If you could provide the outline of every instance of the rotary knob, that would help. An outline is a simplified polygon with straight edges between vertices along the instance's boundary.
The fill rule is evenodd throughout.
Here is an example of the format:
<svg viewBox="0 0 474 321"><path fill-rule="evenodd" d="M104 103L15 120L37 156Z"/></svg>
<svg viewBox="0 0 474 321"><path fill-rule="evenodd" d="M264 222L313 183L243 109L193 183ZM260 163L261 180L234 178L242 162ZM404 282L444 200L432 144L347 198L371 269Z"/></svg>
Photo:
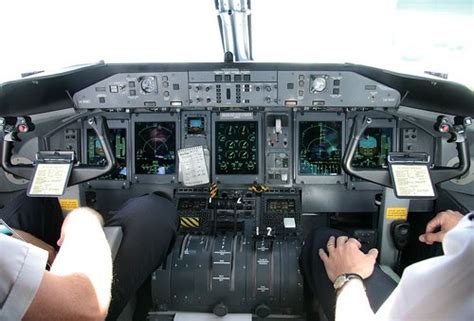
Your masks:
<svg viewBox="0 0 474 321"><path fill-rule="evenodd" d="M270 307L264 304L260 304L262 305L257 306L255 310L255 314L260 318L265 318L271 314L271 310Z"/></svg>
<svg viewBox="0 0 474 321"><path fill-rule="evenodd" d="M223 303L219 303L214 307L213 312L216 316L220 317L224 317L228 312L228 308Z"/></svg>

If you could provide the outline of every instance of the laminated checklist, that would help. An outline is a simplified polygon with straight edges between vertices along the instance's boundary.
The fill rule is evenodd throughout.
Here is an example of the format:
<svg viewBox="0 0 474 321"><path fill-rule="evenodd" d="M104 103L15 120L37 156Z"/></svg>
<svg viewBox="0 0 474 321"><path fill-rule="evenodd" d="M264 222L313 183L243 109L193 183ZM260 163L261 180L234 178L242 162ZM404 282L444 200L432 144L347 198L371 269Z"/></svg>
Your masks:
<svg viewBox="0 0 474 321"><path fill-rule="evenodd" d="M195 147L186 148L178 150L179 164L179 171L180 177L182 181L185 186L195 186L209 183L209 172L204 150L203 146L197 146Z"/></svg>

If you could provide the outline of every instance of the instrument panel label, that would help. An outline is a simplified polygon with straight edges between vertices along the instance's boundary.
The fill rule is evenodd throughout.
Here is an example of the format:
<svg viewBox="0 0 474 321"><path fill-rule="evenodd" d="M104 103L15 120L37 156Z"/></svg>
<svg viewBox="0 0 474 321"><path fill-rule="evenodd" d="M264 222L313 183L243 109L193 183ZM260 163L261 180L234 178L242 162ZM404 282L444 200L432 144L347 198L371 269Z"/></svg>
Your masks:
<svg viewBox="0 0 474 321"><path fill-rule="evenodd" d="M406 220L407 218L408 213L408 209L404 207L399 207L395 208L387 208L386 215L386 219L389 220Z"/></svg>
<svg viewBox="0 0 474 321"><path fill-rule="evenodd" d="M79 200L77 199L59 199L60 206L63 211L71 211L79 207Z"/></svg>
<svg viewBox="0 0 474 321"><path fill-rule="evenodd" d="M229 112L227 113L222 113L220 119L225 120L251 120L253 119L253 115L252 113L244 112Z"/></svg>

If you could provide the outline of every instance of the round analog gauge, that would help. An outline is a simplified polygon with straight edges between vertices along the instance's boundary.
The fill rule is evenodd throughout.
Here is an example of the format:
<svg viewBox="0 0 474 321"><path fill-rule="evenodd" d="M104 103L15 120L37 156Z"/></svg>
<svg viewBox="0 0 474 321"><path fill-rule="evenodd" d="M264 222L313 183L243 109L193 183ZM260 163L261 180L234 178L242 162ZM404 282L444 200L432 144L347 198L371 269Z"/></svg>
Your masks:
<svg viewBox="0 0 474 321"><path fill-rule="evenodd" d="M220 135L218 139L219 141L220 142L225 142L226 140L226 136L222 135L221 136Z"/></svg>
<svg viewBox="0 0 474 321"><path fill-rule="evenodd" d="M152 76L148 76L150 77L144 77L141 82L141 89L146 93L156 92L157 90L157 85L156 78Z"/></svg>
<svg viewBox="0 0 474 321"><path fill-rule="evenodd" d="M255 135L250 135L248 138L248 139L250 142L254 142L256 138Z"/></svg>
<svg viewBox="0 0 474 321"><path fill-rule="evenodd" d="M222 170L226 170L227 168L227 163L223 162L219 163L219 168Z"/></svg>
<svg viewBox="0 0 474 321"><path fill-rule="evenodd" d="M242 139L239 143L239 147L242 149L247 149L249 147L249 143L247 141L243 140Z"/></svg>
<svg viewBox="0 0 474 321"><path fill-rule="evenodd" d="M235 147L235 142L233 141L227 141L226 144L226 148L230 149L234 149Z"/></svg>
<svg viewBox="0 0 474 321"><path fill-rule="evenodd" d="M247 168L248 170L252 170L255 169L255 165L257 165L253 162L248 162L247 164Z"/></svg>
<svg viewBox="0 0 474 321"><path fill-rule="evenodd" d="M233 151L227 151L226 154L226 158L231 160L235 158L235 152Z"/></svg>
<svg viewBox="0 0 474 321"><path fill-rule="evenodd" d="M323 77L317 77L313 79L311 87L311 92L313 93L318 92L322 92L325 88L326 90L326 79Z"/></svg>
<svg viewBox="0 0 474 321"><path fill-rule="evenodd" d="M239 153L239 157L242 159L247 159L249 157L249 153L246 151L242 151Z"/></svg>

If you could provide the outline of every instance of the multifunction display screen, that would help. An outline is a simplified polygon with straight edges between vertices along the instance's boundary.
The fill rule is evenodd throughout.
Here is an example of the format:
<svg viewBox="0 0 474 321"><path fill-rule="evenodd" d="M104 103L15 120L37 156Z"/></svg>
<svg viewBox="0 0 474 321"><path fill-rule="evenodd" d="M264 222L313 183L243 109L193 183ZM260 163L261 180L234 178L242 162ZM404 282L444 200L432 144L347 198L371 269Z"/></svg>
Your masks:
<svg viewBox="0 0 474 321"><path fill-rule="evenodd" d="M360 139L353 162L353 167L368 168L379 168L386 165L387 157L392 148L392 144L393 128L367 128L364 133L364 134Z"/></svg>
<svg viewBox="0 0 474 321"><path fill-rule="evenodd" d="M205 122L204 117L189 117L187 121L187 133L191 135L200 135L204 134L204 130Z"/></svg>
<svg viewBox="0 0 474 321"><path fill-rule="evenodd" d="M337 121L303 121L299 123L299 173L302 175L313 175L318 176L333 175L337 175L341 174L341 149L342 123Z"/></svg>
<svg viewBox="0 0 474 321"><path fill-rule="evenodd" d="M232 121L228 122L216 122L216 149L215 153L216 165L216 174L226 174L230 175L241 174L247 175L254 174L258 174L258 144L257 140L258 130L258 122L254 121Z"/></svg>
<svg viewBox="0 0 474 321"><path fill-rule="evenodd" d="M135 125L135 170L137 174L162 175L175 173L176 169L176 122L137 122Z"/></svg>
<svg viewBox="0 0 474 321"><path fill-rule="evenodd" d="M98 179L105 180L126 180L127 176L127 161L126 159L127 155L126 151L127 149L126 128L116 128L114 129L109 129L109 141L116 160L115 166L110 173L102 176ZM87 164L93 166L104 166L107 164L103 147L93 129L87 129Z"/></svg>

